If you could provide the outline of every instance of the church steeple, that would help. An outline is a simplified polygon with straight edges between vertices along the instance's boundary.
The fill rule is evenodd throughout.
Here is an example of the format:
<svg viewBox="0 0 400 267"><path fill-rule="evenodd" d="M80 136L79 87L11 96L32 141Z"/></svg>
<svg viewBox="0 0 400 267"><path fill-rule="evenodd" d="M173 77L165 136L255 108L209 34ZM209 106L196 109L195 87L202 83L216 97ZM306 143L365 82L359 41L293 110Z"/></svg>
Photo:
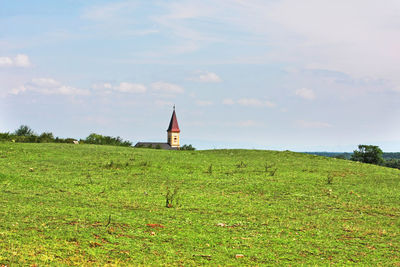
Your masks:
<svg viewBox="0 0 400 267"><path fill-rule="evenodd" d="M167 141L170 146L179 148L180 146L179 137L180 131L176 115L175 109L175 105L174 104L173 111L169 125L168 129L167 130L168 134Z"/></svg>

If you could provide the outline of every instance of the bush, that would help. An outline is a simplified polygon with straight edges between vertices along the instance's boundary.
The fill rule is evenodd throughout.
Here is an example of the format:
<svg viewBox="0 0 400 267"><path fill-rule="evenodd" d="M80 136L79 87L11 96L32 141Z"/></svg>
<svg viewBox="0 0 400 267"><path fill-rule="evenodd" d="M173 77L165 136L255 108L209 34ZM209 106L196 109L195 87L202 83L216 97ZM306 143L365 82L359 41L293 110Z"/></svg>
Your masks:
<svg viewBox="0 0 400 267"><path fill-rule="evenodd" d="M192 151L197 149L195 148L190 144L188 145L187 144L183 145L181 148L180 146L180 150L191 150Z"/></svg>
<svg viewBox="0 0 400 267"><path fill-rule="evenodd" d="M11 134L7 132L5 133L0 133L0 141L11 141L12 139L12 135L9 135Z"/></svg>
<svg viewBox="0 0 400 267"><path fill-rule="evenodd" d="M47 143L52 142L54 141L54 137L52 133L50 132L43 132L38 138L39 142L42 143Z"/></svg>
<svg viewBox="0 0 400 267"><path fill-rule="evenodd" d="M122 140L120 137L115 137L107 136L99 135L101 134L91 133L84 141L85 143L90 144L106 145L123 146L131 146L132 144L131 142Z"/></svg>
<svg viewBox="0 0 400 267"><path fill-rule="evenodd" d="M395 168L400 169L400 160L398 159L393 159L385 161L383 165L386 167Z"/></svg>

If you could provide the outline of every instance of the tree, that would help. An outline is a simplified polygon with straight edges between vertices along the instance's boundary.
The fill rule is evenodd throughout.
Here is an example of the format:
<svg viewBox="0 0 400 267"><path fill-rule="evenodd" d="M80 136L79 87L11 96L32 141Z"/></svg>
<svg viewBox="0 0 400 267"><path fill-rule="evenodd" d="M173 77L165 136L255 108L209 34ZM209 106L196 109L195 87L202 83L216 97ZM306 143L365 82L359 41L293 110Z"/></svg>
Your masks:
<svg viewBox="0 0 400 267"><path fill-rule="evenodd" d="M383 159L382 154L383 156L383 152L378 146L368 145L358 145L358 150L354 150L351 160L366 163L374 164L379 165L383 164Z"/></svg>
<svg viewBox="0 0 400 267"><path fill-rule="evenodd" d="M25 125L21 125L14 133L15 135L20 136L31 136L35 135L34 132L29 126Z"/></svg>

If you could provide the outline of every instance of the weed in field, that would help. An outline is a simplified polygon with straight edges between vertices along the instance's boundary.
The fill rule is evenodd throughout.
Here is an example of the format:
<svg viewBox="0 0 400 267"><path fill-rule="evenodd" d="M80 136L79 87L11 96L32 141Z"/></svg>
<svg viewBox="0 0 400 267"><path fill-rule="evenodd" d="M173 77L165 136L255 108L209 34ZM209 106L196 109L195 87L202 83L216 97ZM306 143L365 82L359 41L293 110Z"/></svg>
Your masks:
<svg viewBox="0 0 400 267"><path fill-rule="evenodd" d="M111 221L111 213L108 218L108 221L106 225L105 226L106 228L110 225Z"/></svg>
<svg viewBox="0 0 400 267"><path fill-rule="evenodd" d="M176 186L174 190L171 190L168 186L166 190L167 191L165 195L166 203L166 207L168 208L172 208L175 203L176 207L178 204L178 194L179 188L177 187Z"/></svg>
<svg viewBox="0 0 400 267"><path fill-rule="evenodd" d="M268 164L268 162L267 161L264 165L264 169L266 174L267 172L270 176L274 176L277 170L277 167L276 169L275 164Z"/></svg>
<svg viewBox="0 0 400 267"><path fill-rule="evenodd" d="M265 172L269 172L270 170L274 165L272 164L267 163L269 162L265 162L264 166Z"/></svg>
<svg viewBox="0 0 400 267"><path fill-rule="evenodd" d="M90 174L87 174L86 176L87 180L88 178L89 184L93 184L93 182L92 178Z"/></svg>
<svg viewBox="0 0 400 267"><path fill-rule="evenodd" d="M114 162L112 161L110 161L106 163L105 166L107 168L113 168L114 166Z"/></svg>
<svg viewBox="0 0 400 267"><path fill-rule="evenodd" d="M331 172L327 177L327 184L329 184L329 185L333 183L334 177L334 176Z"/></svg>
<svg viewBox="0 0 400 267"><path fill-rule="evenodd" d="M275 169L270 170L269 174L270 176L274 176L277 170L277 168L273 168Z"/></svg>
<svg viewBox="0 0 400 267"><path fill-rule="evenodd" d="M151 166L151 162L149 161L144 161L140 163L139 166L144 167L150 167Z"/></svg>
<svg viewBox="0 0 400 267"><path fill-rule="evenodd" d="M210 164L207 171L206 172L206 173L211 174L213 173L213 166L214 165Z"/></svg>
<svg viewBox="0 0 400 267"><path fill-rule="evenodd" d="M247 166L247 164L242 161L235 166L238 168L246 168Z"/></svg>

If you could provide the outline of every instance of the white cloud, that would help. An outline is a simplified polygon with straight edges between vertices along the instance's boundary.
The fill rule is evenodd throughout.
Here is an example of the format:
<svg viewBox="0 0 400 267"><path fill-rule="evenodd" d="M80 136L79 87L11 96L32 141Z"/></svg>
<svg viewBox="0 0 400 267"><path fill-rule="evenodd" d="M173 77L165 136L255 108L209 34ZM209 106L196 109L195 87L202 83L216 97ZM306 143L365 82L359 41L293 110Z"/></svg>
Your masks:
<svg viewBox="0 0 400 267"><path fill-rule="evenodd" d="M267 107L272 108L276 106L276 104L270 101L261 100L253 98L244 98L237 100L237 103L242 106L260 107Z"/></svg>
<svg viewBox="0 0 400 267"><path fill-rule="evenodd" d="M222 124L226 126L233 127L249 128L250 127L264 127L265 125L262 121L248 120L243 120L245 121L227 122L223 122Z"/></svg>
<svg viewBox="0 0 400 267"><path fill-rule="evenodd" d="M237 104L242 106L255 107L266 107L273 108L277 106L276 104L272 102L267 100L263 100L252 98L242 98L235 101L235 100L228 98L227 99L223 99L222 103L225 105L233 105Z"/></svg>
<svg viewBox="0 0 400 267"><path fill-rule="evenodd" d="M299 126L303 128L329 128L333 127L330 123L315 121L311 121L299 120L295 123Z"/></svg>
<svg viewBox="0 0 400 267"><path fill-rule="evenodd" d="M223 99L222 103L225 105L234 105L235 103L236 102L232 99L228 98L227 99Z"/></svg>
<svg viewBox="0 0 400 267"><path fill-rule="evenodd" d="M184 89L180 86L175 84L164 82L154 82L156 83L152 83L151 86L153 90L158 92L170 94L183 93L184 91Z"/></svg>
<svg viewBox="0 0 400 267"><path fill-rule="evenodd" d="M172 107L173 105L173 103L169 101L157 100L155 102L156 107L157 106L162 107L167 106Z"/></svg>
<svg viewBox="0 0 400 267"><path fill-rule="evenodd" d="M153 17L153 22L161 28L163 32L167 32L178 39L179 43L191 41L196 43L199 50L213 43L221 43L239 45L244 49L238 51L240 56L229 58L230 61L240 63L265 63L266 61L274 63L284 63L301 68L314 68L341 71L357 78L364 77L371 77L394 81L400 85L400 77L398 73L400 38L399 32L400 18L400 0L387 0L384 5L377 0L354 0L350 3L346 1L316 0L282 0L276 1L254 0L221 0L217 1L205 0L180 1L175 0L162 2L160 10L164 11L161 16ZM227 60L214 55L207 61L223 62ZM263 53L259 53L258 46L267 46Z"/></svg>
<svg viewBox="0 0 400 267"><path fill-rule="evenodd" d="M212 72L204 71L200 71L196 73L198 75L195 77L190 78L190 80L198 82L209 83L217 83L222 82L222 79L216 74Z"/></svg>
<svg viewBox="0 0 400 267"><path fill-rule="evenodd" d="M147 88L142 84L138 84L125 82L121 82L118 86L113 86L114 90L121 92L128 93L142 93L146 92Z"/></svg>
<svg viewBox="0 0 400 267"><path fill-rule="evenodd" d="M11 66L20 67L29 67L32 65L28 56L24 54L19 54L13 58L7 57L0 57L0 67L13 67Z"/></svg>
<svg viewBox="0 0 400 267"><path fill-rule="evenodd" d="M238 122L238 126L241 127L253 127L262 125L262 124L257 122L253 120L249 120L245 121L242 121Z"/></svg>
<svg viewBox="0 0 400 267"><path fill-rule="evenodd" d="M109 82L105 82L105 83L92 84L92 88L101 92L101 93L105 93L109 94L113 92L114 91L125 93L144 93L147 91L147 87L145 85L137 83L122 82L117 85L113 85L113 84Z"/></svg>
<svg viewBox="0 0 400 267"><path fill-rule="evenodd" d="M29 82L23 85L16 88L12 89L10 93L17 95L29 91L38 93L46 95L90 95L90 91L69 86L63 84L51 78L34 78Z"/></svg>
<svg viewBox="0 0 400 267"><path fill-rule="evenodd" d="M13 64L13 60L11 58L7 57L0 57L0 67L5 67L14 65Z"/></svg>
<svg viewBox="0 0 400 267"><path fill-rule="evenodd" d="M47 88L51 88L60 87L61 85L61 83L51 78L34 78L31 83L37 87Z"/></svg>
<svg viewBox="0 0 400 267"><path fill-rule="evenodd" d="M14 62L15 66L20 67L27 67L31 66L30 60L28 56L23 54L19 54L15 57Z"/></svg>
<svg viewBox="0 0 400 267"><path fill-rule="evenodd" d="M244 106L250 106L259 107L263 106L263 105L262 101L258 100L259 99L249 98L242 98L237 101L238 104Z"/></svg>
<svg viewBox="0 0 400 267"><path fill-rule="evenodd" d="M300 97L307 100L314 100L316 97L315 92L314 94L313 90L306 88L302 88L297 90L296 90L295 94Z"/></svg>
<svg viewBox="0 0 400 267"><path fill-rule="evenodd" d="M270 101L265 101L264 104L266 106L272 108L276 107L276 104Z"/></svg>
<svg viewBox="0 0 400 267"><path fill-rule="evenodd" d="M105 83L103 84L104 88L108 89L112 89L112 85L109 83Z"/></svg>
<svg viewBox="0 0 400 267"><path fill-rule="evenodd" d="M84 18L92 20L106 20L117 19L123 17L123 14L129 15L132 10L136 7L137 7L137 4L132 2L133 1L123 1L125 2L120 2L110 3L103 5L94 6L87 9L85 11L82 16Z"/></svg>
<svg viewBox="0 0 400 267"><path fill-rule="evenodd" d="M204 101L200 100L195 103L199 106L209 106L213 104L213 102L211 101Z"/></svg>

